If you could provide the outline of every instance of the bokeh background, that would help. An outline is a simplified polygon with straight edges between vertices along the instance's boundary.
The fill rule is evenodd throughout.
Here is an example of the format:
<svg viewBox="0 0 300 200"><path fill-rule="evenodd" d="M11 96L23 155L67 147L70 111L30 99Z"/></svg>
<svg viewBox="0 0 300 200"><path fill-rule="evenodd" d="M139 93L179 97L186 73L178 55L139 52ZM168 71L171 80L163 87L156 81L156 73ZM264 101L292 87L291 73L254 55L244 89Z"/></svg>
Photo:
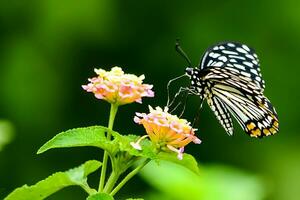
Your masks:
<svg viewBox="0 0 300 200"><path fill-rule="evenodd" d="M236 122L234 137L228 137L206 105L200 115L198 136L204 141L201 145L189 145L186 151L196 157L203 172L202 182L207 188L198 191L209 190L216 195L209 199L223 199L216 194L228 191L232 199L242 199L293 200L299 199L300 191L299 99L299 77L300 69L298 60L300 53L300 3L294 0L276 1L269 0L241 1L236 0L218 1L142 1L91 0L79 1L63 0L23 1L0 1L0 87L0 195L1 199L14 189L26 183L31 185L56 171L63 171L80 164L89 159L98 159L102 157L97 148L81 148L53 150L41 155L36 155L37 149L49 139L59 132L70 128L101 124L107 124L109 105L96 99L81 89L81 85L87 83L87 78L94 76L93 68L100 67L107 69L117 65L131 73L147 75L145 82L153 84L157 97L145 99L142 105L134 104L122 107L117 117L115 129L123 133L143 134L143 129L131 121L136 111L145 112L148 104L164 106L166 102L166 85L168 80L183 73L186 65L184 61L174 50L175 39L179 36L183 47L196 67L205 48L219 41L230 40L243 42L256 49L260 59L263 76L266 82L265 93L276 107L281 125L279 134L259 140L246 136ZM127 197L148 197L148 199L176 199L171 196L186 185L195 185L195 180L187 175L183 177L175 177L177 171L170 166L166 165L171 173L167 176L161 167L146 168L142 176L137 177L126 186L119 195L120 199ZM72 187L64 190L47 199L75 199L85 199L85 193L78 188ZM199 103L198 97L190 97L184 117L192 121ZM176 195L178 199L198 199L197 187L192 195L185 189L183 196ZM188 80L183 80L172 87L173 93L181 85L188 85ZM96 184L98 174L92 176L91 185Z"/></svg>

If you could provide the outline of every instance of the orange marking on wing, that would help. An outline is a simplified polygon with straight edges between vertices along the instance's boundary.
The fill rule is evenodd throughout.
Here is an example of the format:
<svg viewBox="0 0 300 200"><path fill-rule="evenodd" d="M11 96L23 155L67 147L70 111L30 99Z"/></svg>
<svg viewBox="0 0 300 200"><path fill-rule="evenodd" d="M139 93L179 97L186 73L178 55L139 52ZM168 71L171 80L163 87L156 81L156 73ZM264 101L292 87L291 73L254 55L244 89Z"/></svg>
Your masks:
<svg viewBox="0 0 300 200"><path fill-rule="evenodd" d="M256 129L251 131L251 135L255 136L253 137L261 136L261 132L260 129L256 128Z"/></svg>
<svg viewBox="0 0 300 200"><path fill-rule="evenodd" d="M266 136L271 135L271 134L269 130L265 128L264 130L263 128L263 132Z"/></svg>
<svg viewBox="0 0 300 200"><path fill-rule="evenodd" d="M277 128L279 127L279 125L278 121L274 121L273 125Z"/></svg>
<svg viewBox="0 0 300 200"><path fill-rule="evenodd" d="M269 129L272 134L275 134L277 131L273 128L271 128Z"/></svg>
<svg viewBox="0 0 300 200"><path fill-rule="evenodd" d="M248 124L247 125L248 130L251 130L255 128L257 126L252 122Z"/></svg>

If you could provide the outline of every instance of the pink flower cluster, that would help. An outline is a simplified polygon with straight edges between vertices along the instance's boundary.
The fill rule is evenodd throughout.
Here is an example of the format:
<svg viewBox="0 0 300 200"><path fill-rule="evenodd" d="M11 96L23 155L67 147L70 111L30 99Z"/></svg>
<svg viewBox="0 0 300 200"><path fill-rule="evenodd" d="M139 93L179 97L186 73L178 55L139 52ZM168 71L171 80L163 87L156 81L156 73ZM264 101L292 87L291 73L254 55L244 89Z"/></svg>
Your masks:
<svg viewBox="0 0 300 200"><path fill-rule="evenodd" d="M128 104L134 102L142 103L142 97L153 97L154 93L152 90L152 85L147 84L143 84L144 75L138 76L131 74L125 74L120 67L113 67L110 71L106 71L102 69L95 69L95 73L99 76L88 79L91 82L82 86L85 91L94 93L96 98L105 100L111 103L121 105Z"/></svg>
<svg viewBox="0 0 300 200"><path fill-rule="evenodd" d="M195 134L196 129L192 128L187 120L178 118L176 115L172 115L168 113L168 109L166 107L163 111L159 106L154 109L149 105L150 114L140 113L136 113L136 116L134 117L134 121L139 124L142 124L146 130L147 133L153 143L159 146L159 148L164 149L165 146L170 150L176 152L178 155L178 159L182 159L183 154L185 146L191 142L198 144L202 141L196 137ZM131 143L132 146L140 151L142 149L139 144L140 140L135 143Z"/></svg>

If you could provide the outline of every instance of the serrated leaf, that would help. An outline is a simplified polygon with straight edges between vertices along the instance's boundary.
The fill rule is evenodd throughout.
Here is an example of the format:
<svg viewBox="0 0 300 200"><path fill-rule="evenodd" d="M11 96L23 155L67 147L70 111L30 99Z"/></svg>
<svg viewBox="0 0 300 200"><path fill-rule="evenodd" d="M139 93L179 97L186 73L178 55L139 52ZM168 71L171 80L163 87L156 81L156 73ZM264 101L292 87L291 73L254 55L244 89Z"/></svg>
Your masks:
<svg viewBox="0 0 300 200"><path fill-rule="evenodd" d="M172 152L160 152L158 155L158 159L161 160L163 160L175 163L179 165L183 166L197 174L201 173L199 171L199 169L198 164L196 160L192 155L185 153L184 152L183 159L181 160L178 159L176 154Z"/></svg>
<svg viewBox="0 0 300 200"><path fill-rule="evenodd" d="M90 193L97 191L93 189L90 189L87 183L87 175L97 170L101 166L101 162L95 160L91 160L86 162L80 166L69 170L65 172L58 172L53 174L44 180L39 182L34 185L30 186L25 185L21 187L16 189L3 200L41 200L60 190L65 187L70 186L76 185L80 186L86 190L89 190Z"/></svg>
<svg viewBox="0 0 300 200"><path fill-rule="evenodd" d="M104 193L99 193L92 195L87 198L87 200L114 200L114 198L108 194Z"/></svg>
<svg viewBox="0 0 300 200"><path fill-rule="evenodd" d="M50 149L57 148L77 147L88 146L92 146L101 148L107 150L108 152L112 151L114 146L112 142L107 140L105 133L109 131L114 132L103 126L93 126L91 127L79 128L71 129L67 131L58 134L46 143L38 150L37 154L40 154Z"/></svg>
<svg viewBox="0 0 300 200"><path fill-rule="evenodd" d="M135 135L125 135L127 136L119 135L115 135L115 143L116 141L119 145L119 149L122 151L125 151L129 153L130 155L135 156L153 159L157 159L157 151L150 140L146 139L142 140L140 144L142 148L142 150L138 150L132 147L130 143L132 142L136 142L140 137Z"/></svg>

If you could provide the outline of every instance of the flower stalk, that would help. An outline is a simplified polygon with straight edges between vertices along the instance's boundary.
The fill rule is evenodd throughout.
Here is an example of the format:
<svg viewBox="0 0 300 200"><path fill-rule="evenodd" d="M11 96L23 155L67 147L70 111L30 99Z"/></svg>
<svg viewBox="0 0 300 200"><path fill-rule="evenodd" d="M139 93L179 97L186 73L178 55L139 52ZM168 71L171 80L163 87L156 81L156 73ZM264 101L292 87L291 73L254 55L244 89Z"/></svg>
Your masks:
<svg viewBox="0 0 300 200"><path fill-rule="evenodd" d="M147 159L137 167L126 176L112 191L110 194L112 196L114 196L127 182L141 170L144 166L150 162L150 159Z"/></svg>
<svg viewBox="0 0 300 200"><path fill-rule="evenodd" d="M120 174L115 171L112 171L112 172L105 186L103 191L106 193L110 193L113 188L115 185L120 175Z"/></svg>
<svg viewBox="0 0 300 200"><path fill-rule="evenodd" d="M106 151L104 151L102 166L100 178L98 191L101 192L103 191L106 175L107 166L108 160L108 152ZM111 130L112 130L116 114L118 110L118 105L116 104L111 104L109 120L108 124L108 128ZM111 138L111 133L109 132L107 132L107 139L110 140Z"/></svg>

